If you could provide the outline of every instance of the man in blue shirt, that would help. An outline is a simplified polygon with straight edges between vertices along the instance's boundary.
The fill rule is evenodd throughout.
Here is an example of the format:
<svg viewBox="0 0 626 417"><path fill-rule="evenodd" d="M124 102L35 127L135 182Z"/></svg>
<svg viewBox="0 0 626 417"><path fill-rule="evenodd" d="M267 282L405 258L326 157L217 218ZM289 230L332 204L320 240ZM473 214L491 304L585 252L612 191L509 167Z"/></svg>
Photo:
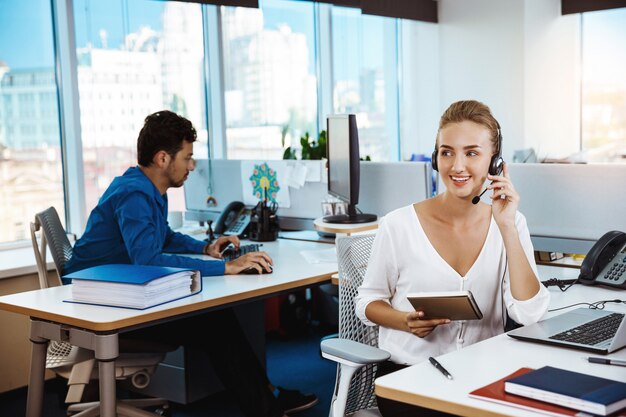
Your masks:
<svg viewBox="0 0 626 417"><path fill-rule="evenodd" d="M209 244L171 230L167 222L168 204L166 193L169 187L181 187L195 166L192 156L196 132L190 121L170 111L161 111L148 116L138 138L137 145L138 166L129 168L122 176L115 178L89 216L85 233L75 244L72 256L63 270L65 274L93 266L105 264L131 264L182 267L200 270L203 276L234 274L253 268L260 272L271 268L272 260L266 252L252 252L231 261L197 259L176 255L183 253L205 254L219 259L221 250L230 243L239 246L239 239L235 236L221 237ZM227 389L232 391L245 415L275 417L309 408L318 402L316 395L304 395L296 391L273 387L246 338L232 309L228 308L127 333L127 338L173 342L199 349L207 353L219 378ZM216 335L213 341L206 335Z"/></svg>
<svg viewBox="0 0 626 417"><path fill-rule="evenodd" d="M250 253L230 262L201 260L175 255L181 253L206 254L216 258L221 258L220 250L230 243L240 246L237 236L221 237L210 245L186 235L172 231L167 222L168 202L166 193L168 188L182 186L190 171L194 171L193 146L196 136L195 130L189 121L170 112L162 111L148 117L138 139L138 166L129 168L122 176L116 177L102 196L90 215L84 235L77 241L71 258L64 269L65 274L96 265L122 263L193 268L201 271L202 276L213 275L236 274L249 267L270 269L271 259L265 252Z"/></svg>

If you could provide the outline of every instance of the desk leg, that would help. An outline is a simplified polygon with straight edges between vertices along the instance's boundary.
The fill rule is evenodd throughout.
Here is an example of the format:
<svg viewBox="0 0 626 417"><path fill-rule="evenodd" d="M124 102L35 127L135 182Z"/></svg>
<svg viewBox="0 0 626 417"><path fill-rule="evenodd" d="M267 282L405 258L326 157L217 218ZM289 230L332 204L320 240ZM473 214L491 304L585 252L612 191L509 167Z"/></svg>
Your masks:
<svg viewBox="0 0 626 417"><path fill-rule="evenodd" d="M44 379L47 348L48 340L42 338L34 334L36 331L34 330L35 324L31 321L31 335L30 339L32 343L32 352L27 399L26 412L26 417L40 417L42 413L44 390Z"/></svg>
<svg viewBox="0 0 626 417"><path fill-rule="evenodd" d="M98 360L99 372L100 411L101 417L116 417L116 411L115 360L118 356L118 333L104 335L95 335L95 358Z"/></svg>

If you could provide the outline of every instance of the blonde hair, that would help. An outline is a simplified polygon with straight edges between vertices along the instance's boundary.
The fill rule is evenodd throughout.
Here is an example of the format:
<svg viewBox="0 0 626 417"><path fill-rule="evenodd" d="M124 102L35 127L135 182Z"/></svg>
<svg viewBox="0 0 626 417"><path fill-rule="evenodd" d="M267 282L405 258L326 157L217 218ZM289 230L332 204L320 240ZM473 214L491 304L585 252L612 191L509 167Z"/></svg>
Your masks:
<svg viewBox="0 0 626 417"><path fill-rule="evenodd" d="M435 143L435 150L438 146L437 141L441 130L448 125L454 123L459 123L465 121L470 121L483 126L490 131L491 139L494 149L494 154L500 153L501 149L500 137L501 135L499 124L491 112L488 106L476 100L465 100L452 103L446 110L441 117Z"/></svg>

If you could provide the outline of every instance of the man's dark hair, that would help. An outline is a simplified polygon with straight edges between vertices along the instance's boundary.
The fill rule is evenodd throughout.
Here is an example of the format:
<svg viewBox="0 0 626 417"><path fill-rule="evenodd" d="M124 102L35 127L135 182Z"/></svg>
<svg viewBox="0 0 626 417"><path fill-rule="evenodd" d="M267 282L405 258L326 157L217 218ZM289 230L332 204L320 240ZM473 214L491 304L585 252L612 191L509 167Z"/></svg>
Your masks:
<svg viewBox="0 0 626 417"><path fill-rule="evenodd" d="M139 134L137 142L137 154L138 164L146 167L152 164L154 155L160 151L164 151L173 157L182 149L183 141L194 143L198 135L191 122L187 119L173 112L166 110L162 110L146 117L144 125Z"/></svg>

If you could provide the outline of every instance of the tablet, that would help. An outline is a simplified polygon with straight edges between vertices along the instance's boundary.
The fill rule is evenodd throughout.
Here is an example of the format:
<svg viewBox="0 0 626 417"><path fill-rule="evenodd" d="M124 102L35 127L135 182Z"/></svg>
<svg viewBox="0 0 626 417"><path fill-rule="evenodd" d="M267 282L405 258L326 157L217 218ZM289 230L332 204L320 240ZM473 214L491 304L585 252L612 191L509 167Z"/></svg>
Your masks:
<svg viewBox="0 0 626 417"><path fill-rule="evenodd" d="M425 315L424 319L443 318L447 318L451 320L469 320L482 319L483 315L473 297L471 291L451 291L447 292L430 292L410 293L406 296L415 309L423 311Z"/></svg>

